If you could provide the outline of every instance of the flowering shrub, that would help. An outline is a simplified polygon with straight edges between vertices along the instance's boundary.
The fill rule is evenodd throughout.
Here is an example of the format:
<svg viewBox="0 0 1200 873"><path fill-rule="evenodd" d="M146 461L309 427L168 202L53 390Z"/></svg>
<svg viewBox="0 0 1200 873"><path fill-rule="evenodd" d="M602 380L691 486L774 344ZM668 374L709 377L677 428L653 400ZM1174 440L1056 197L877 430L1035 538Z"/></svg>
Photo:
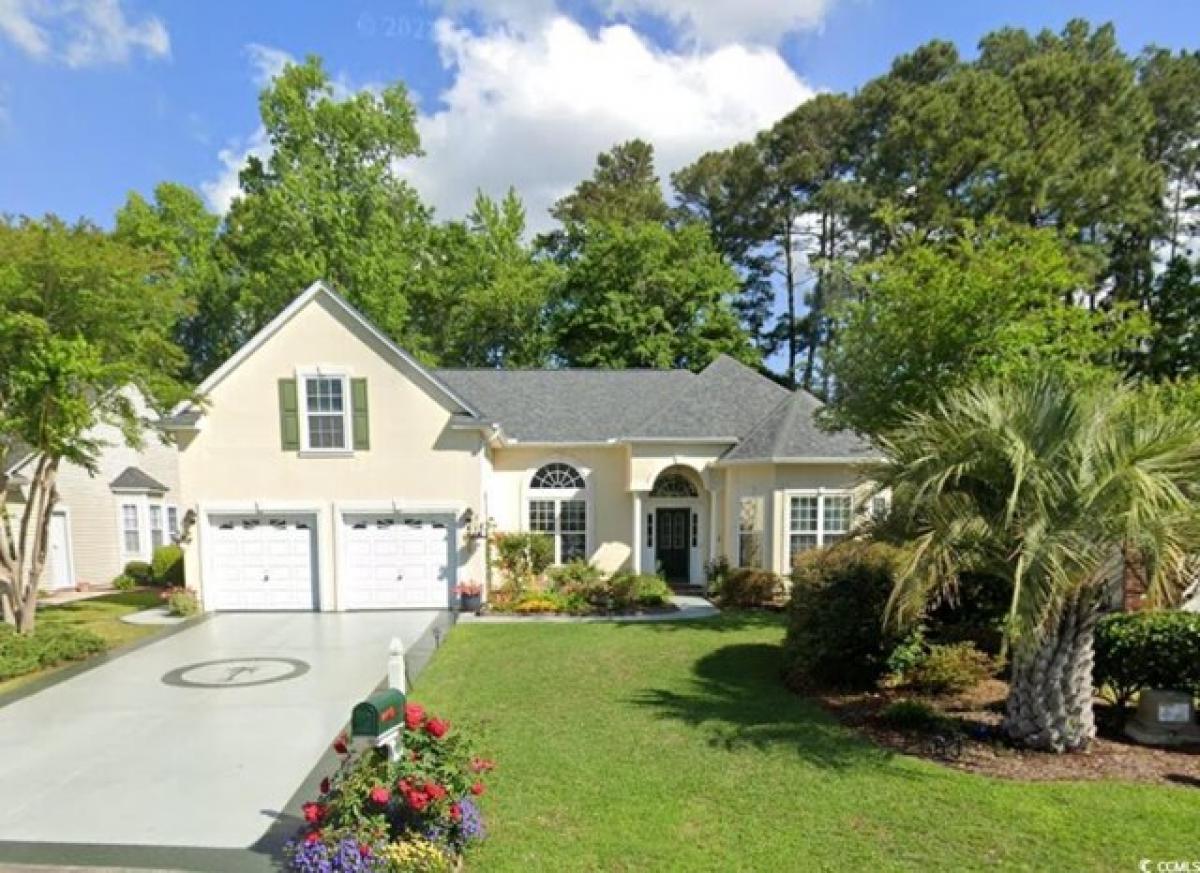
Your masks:
<svg viewBox="0 0 1200 873"><path fill-rule="evenodd" d="M468 739L447 720L427 713L419 704L407 703L400 759L391 762L384 750L370 749L354 755L344 735L333 743L342 760L336 773L321 782L319 799L302 805L305 827L287 849L288 871L379 871L385 873L450 870L467 844L485 837L483 820L475 799L485 792L484 777L495 764L472 754Z"/></svg>
<svg viewBox="0 0 1200 873"><path fill-rule="evenodd" d="M195 594L192 590L179 586L173 586L163 589L160 593L161 598L167 604L169 614L177 616L188 616L195 615L199 610L199 603Z"/></svg>

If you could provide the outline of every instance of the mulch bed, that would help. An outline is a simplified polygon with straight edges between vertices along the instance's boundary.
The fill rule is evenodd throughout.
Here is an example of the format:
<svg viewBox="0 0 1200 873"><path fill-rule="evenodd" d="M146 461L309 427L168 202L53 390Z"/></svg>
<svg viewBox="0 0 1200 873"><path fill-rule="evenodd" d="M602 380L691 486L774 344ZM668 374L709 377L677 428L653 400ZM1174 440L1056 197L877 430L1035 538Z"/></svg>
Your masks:
<svg viewBox="0 0 1200 873"><path fill-rule="evenodd" d="M998 733L1008 684L1000 680L988 680L965 694L940 698L923 697L897 690L862 693L830 693L817 696L819 703L843 723L861 732L878 745L900 753L925 758L962 771L1018 780L1046 781L1069 780L1124 780L1200 788L1200 745L1171 749L1136 745L1115 729L1113 714L1106 705L1097 704L1099 736L1086 751L1074 754L1057 754L1013 748ZM901 730L884 723L878 714L888 703L901 698L921 700L962 724L961 738L953 733Z"/></svg>

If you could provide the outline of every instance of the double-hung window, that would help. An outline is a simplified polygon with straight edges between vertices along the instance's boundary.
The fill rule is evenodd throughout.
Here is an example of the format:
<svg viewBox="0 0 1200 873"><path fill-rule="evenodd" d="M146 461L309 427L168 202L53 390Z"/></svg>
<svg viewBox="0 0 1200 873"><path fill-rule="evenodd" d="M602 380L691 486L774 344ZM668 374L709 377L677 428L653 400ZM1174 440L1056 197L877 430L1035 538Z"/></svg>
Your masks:
<svg viewBox="0 0 1200 873"><path fill-rule="evenodd" d="M763 560L763 497L742 497L739 502L738 559L738 567L762 568Z"/></svg>
<svg viewBox="0 0 1200 873"><path fill-rule="evenodd" d="M150 538L152 549L158 548L164 544L164 527L163 508L161 504L149 504Z"/></svg>
<svg viewBox="0 0 1200 873"><path fill-rule="evenodd" d="M789 497L788 519L789 564L802 552L831 544L845 537L850 530L853 510L853 499L851 494L843 492L817 494L794 494Z"/></svg>
<svg viewBox="0 0 1200 873"><path fill-rule="evenodd" d="M180 534L178 519L178 508L173 505L166 507L168 532L172 542L178 542Z"/></svg>
<svg viewBox="0 0 1200 873"><path fill-rule="evenodd" d="M141 553L141 547L139 517L137 504L121 504L122 533L124 552L129 555L136 555Z"/></svg>
<svg viewBox="0 0 1200 873"><path fill-rule="evenodd" d="M303 420L304 449L315 451L341 451L349 449L348 432L348 416L349 406L346 379L343 375L304 375Z"/></svg>
<svg viewBox="0 0 1200 873"><path fill-rule="evenodd" d="M576 469L568 464L555 462L544 466L535 472L531 480L528 504L528 529L533 532L546 534L552 538L554 545L554 563L564 564L574 560L587 560L587 546L588 504L585 479Z"/></svg>

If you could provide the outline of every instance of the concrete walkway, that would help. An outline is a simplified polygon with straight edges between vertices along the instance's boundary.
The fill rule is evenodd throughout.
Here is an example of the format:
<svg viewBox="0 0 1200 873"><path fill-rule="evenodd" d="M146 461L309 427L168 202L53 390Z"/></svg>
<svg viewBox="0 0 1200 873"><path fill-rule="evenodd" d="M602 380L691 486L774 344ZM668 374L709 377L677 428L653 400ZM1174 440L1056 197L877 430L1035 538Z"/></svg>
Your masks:
<svg viewBox="0 0 1200 873"><path fill-rule="evenodd" d="M0 818L0 841L67 844L247 848L256 842L276 819L347 720L352 704L372 691L384 677L389 640L396 635L411 646L438 616L430 612L221 614L0 708L0 779L7 813Z"/></svg>
<svg viewBox="0 0 1200 873"><path fill-rule="evenodd" d="M690 620L715 616L720 612L711 602L702 597L686 595L673 595L670 601L677 606L677 611L627 615L595 615L591 616L545 615L486 614L482 616L464 612L459 618L460 623L490 624L539 622L550 623L636 622L656 622Z"/></svg>

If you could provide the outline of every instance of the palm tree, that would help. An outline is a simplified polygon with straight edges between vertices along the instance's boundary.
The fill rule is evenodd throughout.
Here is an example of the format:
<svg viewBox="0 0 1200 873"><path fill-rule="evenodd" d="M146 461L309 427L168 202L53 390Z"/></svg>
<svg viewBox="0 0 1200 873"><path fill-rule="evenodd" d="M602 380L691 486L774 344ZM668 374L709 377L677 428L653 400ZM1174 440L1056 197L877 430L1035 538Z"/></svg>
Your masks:
<svg viewBox="0 0 1200 873"><path fill-rule="evenodd" d="M1011 681L1004 726L1011 739L1033 748L1060 751L1083 749L1094 736L1092 672L1094 626L1127 567L1142 575L1151 599L1170 603L1185 583L1187 557L1200 549L1200 416L1181 408L1169 408L1154 391L1116 383L1076 390L1058 377L1045 374L1022 379L989 382L948 395L933 411L909 414L901 426L880 441L886 459L873 474L881 487L893 490L893 521L905 531L903 556L888 612L893 619L910 620L938 598L954 598L960 574L976 572L1004 586L1012 599L1005 638L1011 649Z"/></svg>

